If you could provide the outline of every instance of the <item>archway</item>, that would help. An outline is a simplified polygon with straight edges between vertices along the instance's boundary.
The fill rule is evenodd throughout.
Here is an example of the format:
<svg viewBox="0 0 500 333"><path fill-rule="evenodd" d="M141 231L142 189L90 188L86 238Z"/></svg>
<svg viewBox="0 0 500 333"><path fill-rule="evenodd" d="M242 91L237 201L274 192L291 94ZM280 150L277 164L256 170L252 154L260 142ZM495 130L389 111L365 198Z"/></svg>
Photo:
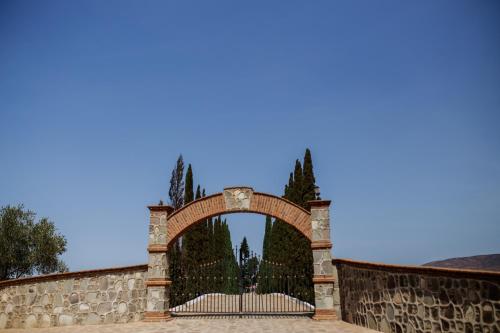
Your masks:
<svg viewBox="0 0 500 333"><path fill-rule="evenodd" d="M226 187L223 192L205 197L194 201L174 212L171 206L150 206L150 218L148 250L149 254L147 289L147 311L144 319L151 321L170 320L168 295L171 282L169 278L167 252L172 243L192 226L210 217L224 214L242 212L256 213L275 217L287 223L296 229L311 241L311 249L313 253L314 269L313 277L315 300L314 319L336 319L336 313L339 309L338 287L335 283L335 269L331 262L331 253L329 207L331 201L323 200L310 201L310 212L282 198L273 195L257 192L250 187Z"/></svg>

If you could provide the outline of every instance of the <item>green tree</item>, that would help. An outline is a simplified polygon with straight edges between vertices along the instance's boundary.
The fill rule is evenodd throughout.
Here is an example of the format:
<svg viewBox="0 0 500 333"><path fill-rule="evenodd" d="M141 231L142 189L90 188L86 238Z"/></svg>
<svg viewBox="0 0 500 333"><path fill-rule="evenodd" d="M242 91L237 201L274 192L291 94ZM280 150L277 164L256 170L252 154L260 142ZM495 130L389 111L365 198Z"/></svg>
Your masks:
<svg viewBox="0 0 500 333"><path fill-rule="evenodd" d="M286 292L309 302L314 303L314 293L312 281L313 271L313 262L312 253L309 240L294 228L282 221L276 219L269 229L267 222L264 239L270 245L264 245L263 256L267 257L261 262L260 273L261 276L280 275L301 277ZM314 199L315 176L314 178L312 159L310 150L306 149L303 163L304 169L299 160L295 160L294 172L289 174L288 184L285 185L284 198L303 207L307 207L307 201ZM267 292L271 291L282 292L273 280L260 279L259 292Z"/></svg>
<svg viewBox="0 0 500 333"><path fill-rule="evenodd" d="M233 251L230 232L226 221L224 221L222 225L223 226L224 240L224 257L223 262L224 270L223 281L224 287L222 291L227 294L236 294L239 290L237 281L236 277L238 276L238 267L235 256Z"/></svg>
<svg viewBox="0 0 500 333"><path fill-rule="evenodd" d="M291 189L290 190L290 195L289 200L301 206L303 205L303 195L302 197L303 189L303 172L301 164L299 160L296 160L293 178L293 185Z"/></svg>
<svg viewBox="0 0 500 333"><path fill-rule="evenodd" d="M182 276L183 274L182 269L181 254L180 241L178 238L168 251L168 259L170 279L173 281L170 290L170 298L173 306L179 305L182 301L179 297L183 293ZM169 195L170 203L175 210L180 209L184 203L184 163L182 155L179 156L171 174L170 185L168 193Z"/></svg>
<svg viewBox="0 0 500 333"><path fill-rule="evenodd" d="M250 252L248 244L246 237L244 237L240 245L239 256L240 263L245 261L248 260L249 256L250 256Z"/></svg>
<svg viewBox="0 0 500 333"><path fill-rule="evenodd" d="M182 207L184 202L184 179L183 181L184 173L184 164L182 154L178 158L175 166L172 172L170 181L169 196L171 206L176 210Z"/></svg>
<svg viewBox="0 0 500 333"><path fill-rule="evenodd" d="M263 242L263 246L262 257L264 260L268 260L269 258L270 245L271 239L272 223L272 219L270 216L266 216L265 229L264 237Z"/></svg>
<svg viewBox="0 0 500 333"><path fill-rule="evenodd" d="M184 203L185 204L187 204L194 200L193 181L193 176L192 167L189 163L188 168L186 173L185 182Z"/></svg>
<svg viewBox="0 0 500 333"><path fill-rule="evenodd" d="M182 303L182 299L180 297L183 292L183 288L182 279L183 275L182 271L181 252L180 243L178 239L172 246L169 250L168 254L169 262L169 269L170 277L172 284L170 290L170 298L172 302L171 306L176 306Z"/></svg>
<svg viewBox="0 0 500 333"><path fill-rule="evenodd" d="M308 201L314 200L316 196L315 193L315 179L313 169L312 158L311 153L309 148L307 148L304 156L303 169L303 179L302 194L302 198L303 206L306 207Z"/></svg>
<svg viewBox="0 0 500 333"><path fill-rule="evenodd" d="M26 209L21 205L15 207L11 206L5 206L0 209L0 280L15 278L37 274L46 274L54 272L63 272L68 270L66 266L59 256L66 251L66 247L67 243L65 237L57 232L54 223L45 218L35 221L35 214Z"/></svg>

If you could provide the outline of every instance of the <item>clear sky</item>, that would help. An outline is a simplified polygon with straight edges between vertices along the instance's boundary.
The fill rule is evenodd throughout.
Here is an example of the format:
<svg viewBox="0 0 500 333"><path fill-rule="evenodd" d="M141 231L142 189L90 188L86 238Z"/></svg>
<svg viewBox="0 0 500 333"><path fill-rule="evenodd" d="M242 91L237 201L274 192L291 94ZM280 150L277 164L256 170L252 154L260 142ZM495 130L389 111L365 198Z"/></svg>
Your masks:
<svg viewBox="0 0 500 333"><path fill-rule="evenodd" d="M437 259L500 252L500 2L496 1L197 1L0 1L0 205L23 203L40 215L50 217L68 240L68 250L64 258L72 270L145 263L148 215L146 206L167 198L169 175L179 153L194 167L195 180L212 193L231 185L250 185L259 191L281 194L296 158L302 158L306 146L311 148L317 180L324 198L332 199L332 234L334 256L391 263L418 264ZM259 249L264 226L264 216L242 214L229 216L234 239L247 235L252 248Z"/></svg>

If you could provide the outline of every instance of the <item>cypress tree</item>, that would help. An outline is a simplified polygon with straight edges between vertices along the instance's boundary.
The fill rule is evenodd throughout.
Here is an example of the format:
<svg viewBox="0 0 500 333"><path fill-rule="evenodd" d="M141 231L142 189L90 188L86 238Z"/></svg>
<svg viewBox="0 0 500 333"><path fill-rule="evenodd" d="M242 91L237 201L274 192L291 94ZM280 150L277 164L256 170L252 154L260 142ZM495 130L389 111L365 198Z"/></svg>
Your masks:
<svg viewBox="0 0 500 333"><path fill-rule="evenodd" d="M270 216L266 216L265 229L263 244L262 258L266 261L269 257L270 246L271 236L272 220Z"/></svg>
<svg viewBox="0 0 500 333"><path fill-rule="evenodd" d="M193 251L192 255L193 259L193 263L198 266L200 263L204 263L205 255L204 257L205 252L203 247L204 245L204 222L200 222L194 226L190 232L191 233L191 237L193 244ZM195 198L196 200L201 198L201 189L199 184L196 190Z"/></svg>
<svg viewBox="0 0 500 333"><path fill-rule="evenodd" d="M170 290L170 298L172 301L172 306L176 306L183 301L179 298L182 293L183 288L182 281L182 268L181 255L180 240L177 239L168 252L169 275L172 281L172 286ZM175 166L171 174L169 194L170 203L174 208L176 210L182 207L184 200L184 164L182 155L179 155Z"/></svg>
<svg viewBox="0 0 500 333"><path fill-rule="evenodd" d="M181 252L183 275L187 280L184 286L184 292L190 298L195 296L196 288L194 281L194 274L195 262L194 253L196 252L194 248L195 242L193 238L192 229L184 234L182 238L182 248ZM185 178L185 182L184 203L186 205L194 200L193 181L193 173L191 164L189 163Z"/></svg>
<svg viewBox="0 0 500 333"><path fill-rule="evenodd" d="M271 256L272 232L272 227L273 225L271 216L266 216L265 229L264 237L263 241L262 258L261 262L259 264L258 275L257 293L266 293L270 291L268 280L269 268L269 264L268 262Z"/></svg>
<svg viewBox="0 0 500 333"><path fill-rule="evenodd" d="M305 277L291 287L287 292L292 293L302 299L311 303L314 303L314 291L312 282L313 270L313 263L312 252L310 246L310 241L297 230L285 222L276 219L269 229L266 221L266 229L264 239L265 242L269 242L268 250L265 250L266 246L264 244L263 254L271 264L261 266L265 274L290 274ZM311 154L309 149L307 149L304 156L304 169L299 160L295 161L294 173L290 173L288 183L285 187L284 195L283 197L303 207L306 206L307 201L314 199L314 195L315 179L313 171ZM265 282L260 290L265 292L274 291L279 291L278 286L271 283L267 286Z"/></svg>
<svg viewBox="0 0 500 333"><path fill-rule="evenodd" d="M207 251L208 255L208 262L211 262L215 260L215 252L214 231L214 223L212 218L207 219L208 239Z"/></svg>
<svg viewBox="0 0 500 333"><path fill-rule="evenodd" d="M184 182L183 178L184 174L184 164L182 154L177 159L176 165L172 171L170 182L169 195L170 203L175 210L176 210L182 207L184 203Z"/></svg>
<svg viewBox="0 0 500 333"><path fill-rule="evenodd" d="M224 240L222 221L220 216L218 216L215 221L214 226L214 251L215 255L213 275L215 279L214 286L216 292L221 292L223 287L221 278L222 278L224 270L223 256Z"/></svg>
<svg viewBox="0 0 500 333"><path fill-rule="evenodd" d="M304 208L307 206L307 202L315 199L315 179L313 169L311 153L307 148L304 156L303 169L303 189L302 194L303 198L302 200Z"/></svg>
<svg viewBox="0 0 500 333"><path fill-rule="evenodd" d="M201 192L200 185L198 185L196 190L195 199L197 199L201 198Z"/></svg>
<svg viewBox="0 0 500 333"><path fill-rule="evenodd" d="M251 283L251 278L250 280L251 274L249 267L250 269L250 263L249 261L250 257L250 253L248 243L246 237L244 237L240 245L239 256L239 269L241 270L241 274L243 278L242 285L243 283L243 288L247 288L249 287Z"/></svg>
<svg viewBox="0 0 500 333"><path fill-rule="evenodd" d="M293 189L289 192L291 192L291 196L290 200L295 203L302 206L303 202L302 203L303 177L303 173L301 164L299 160L296 160L293 178Z"/></svg>
<svg viewBox="0 0 500 333"><path fill-rule="evenodd" d="M185 182L185 189L184 200L184 204L187 204L194 200L193 183L193 176L192 167L189 163L188 168L186 173Z"/></svg>
<svg viewBox="0 0 500 333"><path fill-rule="evenodd" d="M248 260L249 256L250 256L248 243L246 237L244 237L241 243L239 254L240 257L239 258L240 262L242 262L246 260Z"/></svg>
<svg viewBox="0 0 500 333"><path fill-rule="evenodd" d="M224 286L224 293L229 294L234 294L238 292L238 284L236 279L238 272L236 260L232 247L231 237L229 228L225 219L223 224L224 242L224 270L223 281L225 281Z"/></svg>
<svg viewBox="0 0 500 333"><path fill-rule="evenodd" d="M182 303L182 299L180 299L180 295L182 295L183 288L182 281L182 268L180 243L178 239L172 246L169 252L169 270L170 278L172 282L172 286L170 290L170 298L172 301L171 307L172 305L174 307Z"/></svg>
<svg viewBox="0 0 500 333"><path fill-rule="evenodd" d="M289 177L288 185L285 185L284 198L291 200L292 195L291 192L294 186L294 184L293 173L291 173L290 172Z"/></svg>

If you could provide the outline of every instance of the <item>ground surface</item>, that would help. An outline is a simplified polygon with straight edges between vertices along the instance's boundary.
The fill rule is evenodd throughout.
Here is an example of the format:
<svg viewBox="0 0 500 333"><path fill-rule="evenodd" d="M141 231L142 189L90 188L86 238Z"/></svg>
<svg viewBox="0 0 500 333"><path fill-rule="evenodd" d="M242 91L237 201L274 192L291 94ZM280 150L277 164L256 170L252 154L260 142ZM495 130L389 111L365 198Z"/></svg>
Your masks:
<svg viewBox="0 0 500 333"><path fill-rule="evenodd" d="M171 321L163 323L148 323L142 322L123 324L75 326L33 329L10 329L1 331L7 333L108 333L187 333L191 332L196 333L231 333L236 332L240 333L253 332L286 333L298 332L303 333L373 333L377 331L353 325L340 321L315 321L309 318L304 317L298 318L283 318L277 317L259 318L255 317L249 318L201 318L176 318Z"/></svg>
<svg viewBox="0 0 500 333"><path fill-rule="evenodd" d="M171 309L170 311L182 313L220 313L239 312L241 300L241 311L246 312L258 313L277 312L285 313L288 312L314 312L314 308L309 304L296 298L290 297L286 295L277 293L267 294L244 293L240 299L240 295L210 294L201 296L184 304Z"/></svg>

